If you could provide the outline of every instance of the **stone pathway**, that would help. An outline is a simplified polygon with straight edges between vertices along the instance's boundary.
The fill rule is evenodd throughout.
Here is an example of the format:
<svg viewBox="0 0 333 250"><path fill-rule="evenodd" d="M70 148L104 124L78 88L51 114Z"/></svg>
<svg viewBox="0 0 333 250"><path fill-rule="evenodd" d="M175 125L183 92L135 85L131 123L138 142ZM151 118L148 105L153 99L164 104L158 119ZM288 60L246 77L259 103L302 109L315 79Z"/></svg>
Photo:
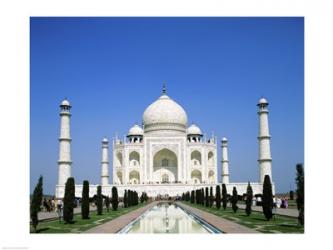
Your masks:
<svg viewBox="0 0 333 250"><path fill-rule="evenodd" d="M115 233L119 232L119 231L138 217L146 211L158 203L157 201L151 203L146 206L139 208L124 215L118 217L110 221L83 232L84 233Z"/></svg>
<svg viewBox="0 0 333 250"><path fill-rule="evenodd" d="M197 216L201 218L210 224L217 228L224 233L261 233L255 230L236 223L230 221L212 214L193 207L187 205L183 203L176 202L178 206L182 207L183 209L188 210Z"/></svg>
<svg viewBox="0 0 333 250"><path fill-rule="evenodd" d="M287 209L281 208L277 208L276 210L276 214L292 217L298 218L298 211L297 209L293 209L285 208ZM259 212L263 212L262 207L260 206L252 206L252 210L255 211ZM245 209L245 205L243 204L237 204L237 206L241 209Z"/></svg>
<svg viewBox="0 0 333 250"><path fill-rule="evenodd" d="M54 219L58 218L58 213L54 211L50 212L40 212L38 213L38 217L39 221L47 220L50 219ZM74 208L74 214L78 214L81 213L81 207L76 207L78 208ZM96 207L92 207L91 205L90 210L91 211L97 210L96 209Z"/></svg>

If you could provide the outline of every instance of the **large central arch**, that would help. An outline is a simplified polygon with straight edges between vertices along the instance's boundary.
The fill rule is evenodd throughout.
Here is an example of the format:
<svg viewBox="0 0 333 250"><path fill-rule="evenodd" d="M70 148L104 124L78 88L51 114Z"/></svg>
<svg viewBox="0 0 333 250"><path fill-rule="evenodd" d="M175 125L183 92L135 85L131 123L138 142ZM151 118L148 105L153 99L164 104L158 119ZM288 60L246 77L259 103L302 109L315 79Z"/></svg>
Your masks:
<svg viewBox="0 0 333 250"><path fill-rule="evenodd" d="M156 153L155 154L153 158L153 181L156 182L163 183L167 182L172 183L178 181L178 163L177 156L175 153L168 149L164 148Z"/></svg>

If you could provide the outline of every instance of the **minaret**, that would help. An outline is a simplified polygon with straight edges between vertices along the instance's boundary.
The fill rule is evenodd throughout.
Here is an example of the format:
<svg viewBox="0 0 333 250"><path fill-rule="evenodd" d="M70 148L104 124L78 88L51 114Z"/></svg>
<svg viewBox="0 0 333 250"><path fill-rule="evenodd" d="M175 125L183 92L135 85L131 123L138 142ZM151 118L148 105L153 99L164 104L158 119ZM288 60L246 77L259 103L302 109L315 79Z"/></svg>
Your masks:
<svg viewBox="0 0 333 250"><path fill-rule="evenodd" d="M221 141L222 153L222 183L227 184L229 183L229 171L228 162L229 164L228 157L228 152L227 145L228 147L228 142L227 138L223 137Z"/></svg>
<svg viewBox="0 0 333 250"><path fill-rule="evenodd" d="M65 185L66 182L69 177L71 177L71 163L72 165L71 156L71 148L70 125L70 120L71 114L70 112L71 106L68 100L66 99L64 100L63 100L60 106L60 126L59 149L59 153L58 168L59 166L58 173L58 185Z"/></svg>
<svg viewBox="0 0 333 250"><path fill-rule="evenodd" d="M101 185L104 186L109 185L109 167L108 150L108 142L107 138L103 138L102 143L102 153L101 170Z"/></svg>
<svg viewBox="0 0 333 250"><path fill-rule="evenodd" d="M258 113L259 117L259 134L258 138L259 144L259 159L258 159L260 171L260 183L263 183L265 175L269 175L272 182L272 161L270 149L270 139L268 119L268 113L269 113L267 108L269 104L265 98L261 98L258 103L257 105L259 109Z"/></svg>

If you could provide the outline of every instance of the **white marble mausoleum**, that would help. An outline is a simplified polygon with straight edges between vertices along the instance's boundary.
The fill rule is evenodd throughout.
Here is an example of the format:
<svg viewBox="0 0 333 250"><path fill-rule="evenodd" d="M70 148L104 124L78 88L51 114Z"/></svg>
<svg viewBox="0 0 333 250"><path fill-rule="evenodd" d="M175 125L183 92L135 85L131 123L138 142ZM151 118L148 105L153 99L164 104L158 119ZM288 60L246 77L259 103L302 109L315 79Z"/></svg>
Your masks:
<svg viewBox="0 0 333 250"><path fill-rule="evenodd" d="M112 183L109 182L109 142L107 138L102 139L101 184L95 184L90 184L90 195L93 196L96 192L97 186L102 185L103 195L111 195L111 186L117 186L119 195L123 195L125 189L130 189L138 191L138 193L145 192L150 196L165 195L175 196L194 189L219 185L218 178L217 137L206 138L199 127L195 124L188 125L188 117L182 106L168 96L164 86L162 94L159 98L145 109L142 119L142 127L137 124L130 128L126 136L121 140L116 136L112 141ZM59 143L60 147L58 166L58 183L56 187L56 197L61 199L64 195L64 189L67 178L71 177L71 143L70 130L71 106L68 100L64 100L60 106L60 115L61 119ZM259 134L258 138L259 146L259 182L251 183L254 194L262 193L262 186L265 175L269 175L272 181L272 172L270 148L270 137L268 123L268 102L263 97L258 102L259 128ZM222 157L221 161L222 183L226 184L228 193L232 193L232 189L235 185L239 194L246 193L247 182L241 183L231 183L229 177L228 140L224 137L221 141ZM82 184L76 184L76 196L81 198L82 190Z"/></svg>

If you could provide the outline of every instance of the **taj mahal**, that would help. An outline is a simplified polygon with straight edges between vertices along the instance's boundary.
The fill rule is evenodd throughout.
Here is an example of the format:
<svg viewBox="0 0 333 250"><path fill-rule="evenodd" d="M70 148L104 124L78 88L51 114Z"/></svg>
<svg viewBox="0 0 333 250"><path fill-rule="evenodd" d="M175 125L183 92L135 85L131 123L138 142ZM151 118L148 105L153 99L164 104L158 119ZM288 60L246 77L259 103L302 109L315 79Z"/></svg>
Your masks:
<svg viewBox="0 0 333 250"><path fill-rule="evenodd" d="M90 196L96 194L97 186L102 185L102 194L111 196L111 187L116 186L121 197L126 189L136 190L139 194L145 191L150 198L162 195L176 196L195 189L219 185L218 176L218 169L220 165L222 175L221 182L225 184L230 195L233 187L237 188L238 194L246 193L247 182L236 183L230 181L228 153L228 140L224 136L221 140L222 159L220 164L217 158L217 137L206 138L200 128L195 124L188 125L188 118L186 112L181 105L168 96L165 86L163 86L162 95L145 109L142 118L142 127L137 124L130 128L126 136L120 140L116 135L112 140L112 180L110 184L109 167L109 141L105 137L101 142L101 177L100 184L90 184ZM71 156L71 139L70 132L71 104L66 98L60 105L60 126L58 172L58 181L55 192L56 198L62 198L64 194L65 184L68 178L72 177L71 172L72 165ZM272 181L273 193L275 189L272 177L272 161L270 149L270 138L268 118L268 101L262 97L257 104L259 121L258 148L258 157L259 175L258 182L251 182L254 194L261 194L265 175L269 175ZM82 197L82 184L76 184L75 189L76 197Z"/></svg>

